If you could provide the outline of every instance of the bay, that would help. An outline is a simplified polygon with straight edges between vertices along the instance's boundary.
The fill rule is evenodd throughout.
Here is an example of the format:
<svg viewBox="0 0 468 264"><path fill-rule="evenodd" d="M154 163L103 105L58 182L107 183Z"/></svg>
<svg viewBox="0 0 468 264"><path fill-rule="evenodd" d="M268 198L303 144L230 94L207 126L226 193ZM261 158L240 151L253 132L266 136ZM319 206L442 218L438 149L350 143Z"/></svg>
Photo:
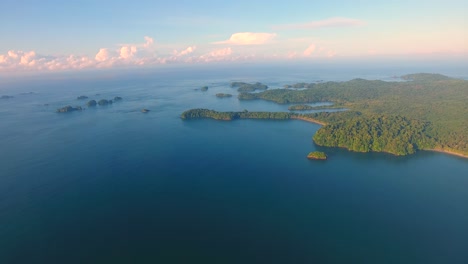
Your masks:
<svg viewBox="0 0 468 264"><path fill-rule="evenodd" d="M467 260L468 232L468 160L440 153L420 152L412 156L398 157L381 153L354 153L339 149L319 148L312 143L312 136L320 126L296 120L282 121L240 120L229 122L206 120L182 121L178 115L189 108L207 108L223 111L287 111L288 106L261 101L239 101L235 98L216 98L215 93L238 93L228 85L232 81L262 82L275 89L291 83L361 78L390 80L391 76L427 70L427 66L399 68L290 66L245 66L170 68L137 71L89 73L29 77L24 80L5 79L0 82L0 95L15 96L0 103L0 263L463 263ZM75 98L84 94L93 99L123 97L123 101L109 106L65 114L55 114L55 108L86 103ZM326 162L306 160L306 155L313 150L324 150L330 157ZM456 70L441 68L438 72L452 76L461 76ZM209 87L207 92L196 90L205 85ZM143 107L152 110L146 114L139 112Z"/></svg>

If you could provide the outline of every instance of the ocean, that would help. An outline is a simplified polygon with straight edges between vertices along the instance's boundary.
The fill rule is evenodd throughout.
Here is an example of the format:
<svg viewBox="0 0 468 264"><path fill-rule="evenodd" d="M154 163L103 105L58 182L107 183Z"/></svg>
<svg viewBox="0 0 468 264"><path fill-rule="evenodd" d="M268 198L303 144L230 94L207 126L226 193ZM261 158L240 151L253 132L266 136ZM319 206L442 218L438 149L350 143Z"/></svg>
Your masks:
<svg viewBox="0 0 468 264"><path fill-rule="evenodd" d="M0 95L14 96L0 101L0 263L468 263L468 159L440 153L422 152L407 157L398 157L383 153L355 153L340 149L321 148L313 144L312 137L320 125L296 120L278 121L256 120L217 121L213 120L180 120L180 113L191 108L207 108L222 111L287 111L288 106L262 101L238 101L236 89L228 87L231 81L262 82L272 89L299 82L342 81L358 78L392 80L392 76L427 71L465 78L464 71L458 68L396 67L293 65L258 65L243 64L178 67L38 75L0 79ZM83 94L92 99L111 99L121 95L122 101L77 112L58 114L54 110L65 105L86 105L75 98ZM325 161L306 160L307 153L315 150L325 150L330 158ZM232 93L232 98L216 98L215 93ZM201 86L209 86L208 92L199 91ZM141 113L142 108L150 109L150 113Z"/></svg>

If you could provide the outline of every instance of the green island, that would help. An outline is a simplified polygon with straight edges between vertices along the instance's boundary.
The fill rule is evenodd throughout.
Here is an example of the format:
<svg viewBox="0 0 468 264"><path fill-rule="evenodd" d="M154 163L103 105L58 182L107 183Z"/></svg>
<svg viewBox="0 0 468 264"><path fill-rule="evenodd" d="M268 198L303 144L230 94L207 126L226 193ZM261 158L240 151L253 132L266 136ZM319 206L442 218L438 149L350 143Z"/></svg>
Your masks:
<svg viewBox="0 0 468 264"><path fill-rule="evenodd" d="M289 85L284 85L284 88L287 89L292 89L290 88L296 89L309 88L313 88L315 84L313 83L295 83L297 84Z"/></svg>
<svg viewBox="0 0 468 264"><path fill-rule="evenodd" d="M204 86L199 89L202 91L207 91L208 90L208 86Z"/></svg>
<svg viewBox="0 0 468 264"><path fill-rule="evenodd" d="M232 97L232 94L222 93L218 93L217 92L216 97L221 98L225 98Z"/></svg>
<svg viewBox="0 0 468 264"><path fill-rule="evenodd" d="M316 108L314 107L309 105L305 105L301 104L302 105L293 105L288 107L288 110L293 111L297 111L312 110Z"/></svg>
<svg viewBox="0 0 468 264"><path fill-rule="evenodd" d="M342 147L353 151L364 152L385 152L397 155L406 155L414 153L419 150L439 151L468 158L468 107L466 103L468 98L468 81L435 74L420 73L402 76L403 81L385 82L387 81L358 79L342 82L331 82L315 83L312 87L301 90L277 89L254 93L239 93L239 100L269 100L280 104L293 103L331 102L336 106L349 109L343 112L326 112L305 114L276 112L218 112L211 110L195 109L184 112L182 118L188 119L195 118L211 118L225 120L248 118L279 119L298 119L323 125L312 138L317 145L332 147Z"/></svg>
<svg viewBox="0 0 468 264"><path fill-rule="evenodd" d="M229 121L237 119L267 119L286 120L291 119L291 114L287 112L250 112L245 110L240 112L219 112L214 110L204 109L193 109L185 111L181 115L181 119L190 119L209 118L217 120L224 120Z"/></svg>
<svg viewBox="0 0 468 264"><path fill-rule="evenodd" d="M267 90L268 88L268 86L259 82L257 82L253 84L251 84L243 82L232 82L231 85L231 87L235 88L239 88L237 90L240 92L246 92L244 93L253 92L257 90Z"/></svg>
<svg viewBox="0 0 468 264"><path fill-rule="evenodd" d="M310 152L307 157L308 159L319 160L325 160L327 159L327 155L323 152L315 151L314 152Z"/></svg>

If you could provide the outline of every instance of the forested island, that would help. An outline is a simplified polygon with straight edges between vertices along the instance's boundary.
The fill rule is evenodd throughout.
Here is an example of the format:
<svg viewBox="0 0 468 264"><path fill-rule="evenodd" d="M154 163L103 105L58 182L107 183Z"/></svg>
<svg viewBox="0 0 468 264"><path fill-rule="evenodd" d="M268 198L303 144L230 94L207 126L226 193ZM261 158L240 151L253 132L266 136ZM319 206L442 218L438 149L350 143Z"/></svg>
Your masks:
<svg viewBox="0 0 468 264"><path fill-rule="evenodd" d="M232 82L231 85L231 87L235 88L239 88L237 90L240 92L244 92L248 93L249 92L253 92L257 90L267 90L268 88L268 86L259 82L257 82L253 84L251 84L243 82Z"/></svg>
<svg viewBox="0 0 468 264"><path fill-rule="evenodd" d="M222 93L217 93L215 96L219 98L227 98L232 97L232 94Z"/></svg>
<svg viewBox="0 0 468 264"><path fill-rule="evenodd" d="M344 82L325 82L299 86L310 87L301 90L279 89L268 90L257 93L239 93L239 100L267 100L282 104L293 103L334 102L334 107L342 107L350 110L343 112L328 112L305 114L279 112L275 113L263 112L217 112L212 110L200 109L189 110L183 113L182 118L186 119L197 118L211 118L225 120L248 118L279 119L299 119L319 123L323 125L312 139L317 145L333 147L341 147L360 152L386 152L398 155L406 155L414 153L419 150L435 150L468 157L468 87L468 81L459 79L450 78L439 74L411 74L400 77L407 81L391 82L372 80L356 79Z"/></svg>
<svg viewBox="0 0 468 264"><path fill-rule="evenodd" d="M319 160L326 160L327 158L326 154L324 152L314 151L315 152L310 152L307 157L308 159Z"/></svg>
<svg viewBox="0 0 468 264"><path fill-rule="evenodd" d="M214 110L204 109L192 109L182 113L181 116L182 119L190 119L209 118L219 120L224 120L228 121L236 119L267 119L286 120L291 119L291 114L287 112L250 112L245 110L240 112L219 112Z"/></svg>

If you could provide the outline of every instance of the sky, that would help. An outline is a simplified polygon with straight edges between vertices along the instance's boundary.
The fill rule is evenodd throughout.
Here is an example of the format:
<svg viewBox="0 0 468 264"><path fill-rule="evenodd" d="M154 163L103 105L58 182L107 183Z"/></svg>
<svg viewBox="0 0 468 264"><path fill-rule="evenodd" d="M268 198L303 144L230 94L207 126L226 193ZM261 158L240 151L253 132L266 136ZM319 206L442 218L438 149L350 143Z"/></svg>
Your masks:
<svg viewBox="0 0 468 264"><path fill-rule="evenodd" d="M443 57L468 60L468 0L410 0L402 1L358 0L348 1L340 0L316 1L312 0L266 1L245 0L229 1L200 0L194 1L179 0L174 2L155 0L151 1L93 0L70 1L56 0L0 0L0 73L11 72L33 72L136 67L148 67L171 64L192 64L217 62L274 61L314 61L403 57L408 58L420 58Z"/></svg>

